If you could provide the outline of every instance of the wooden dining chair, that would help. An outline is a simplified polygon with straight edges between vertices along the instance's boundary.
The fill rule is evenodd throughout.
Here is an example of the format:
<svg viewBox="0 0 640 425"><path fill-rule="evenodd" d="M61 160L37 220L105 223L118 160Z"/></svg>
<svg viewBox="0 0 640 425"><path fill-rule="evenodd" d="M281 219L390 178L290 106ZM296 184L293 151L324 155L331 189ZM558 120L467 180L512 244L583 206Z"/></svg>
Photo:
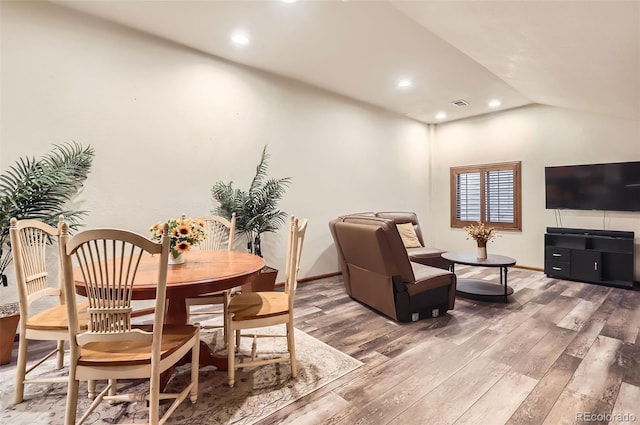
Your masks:
<svg viewBox="0 0 640 425"><path fill-rule="evenodd" d="M189 395L193 404L197 400L200 339L198 325L164 325L166 306L166 282L170 241L166 223L161 242L157 243L135 233L123 230L111 229L87 230L69 238L66 224L63 224L60 238L62 263L64 274L64 291L69 319L70 351L70 367L65 424L70 425L76 422L79 380L108 380L107 384L77 423L83 423L95 408L104 400L112 402L121 401L129 402L147 400L149 409L148 424L163 424L185 398ZM152 254L157 260L157 282L153 325L132 325L132 288L135 284L141 257ZM177 393L161 393L161 373L171 370L189 352L192 359L190 381ZM89 303L89 325L87 331L81 331L79 318L76 311L74 264L77 268L76 272L84 282ZM143 393L116 394L116 383L117 379L150 379L149 390ZM173 399L161 418L159 408L161 399Z"/></svg>
<svg viewBox="0 0 640 425"><path fill-rule="evenodd" d="M297 374L294 333L294 301L297 284L297 278L303 243L307 225L307 219L299 219L292 216L289 231L288 249L285 272L285 283L284 292L275 291L242 293L232 297L229 304L227 317L228 377L229 386L233 388L235 377L235 369L277 363L289 362L291 366L291 376L295 378ZM263 337L275 337L287 337L288 355L274 358L259 358L257 352L257 339ZM253 338L251 360L235 363L234 333ZM267 327L279 324L286 324L286 335L241 334L242 330Z"/></svg>
<svg viewBox="0 0 640 425"><path fill-rule="evenodd" d="M213 251L219 251L224 250L231 251L233 247L235 232L236 214L233 212L230 221L223 217L214 215L199 217L197 220L204 222L207 235L204 241L200 245L200 250ZM191 316L206 315L222 315L226 317L230 295L232 290L227 290L206 294L192 298L185 299L188 318L190 322ZM227 332L224 319L222 325L201 325L201 329L206 329L223 328L224 336L223 340L226 345L227 338ZM222 305L222 309L212 310L192 310L191 306L201 306L204 305Z"/></svg>
<svg viewBox="0 0 640 425"><path fill-rule="evenodd" d="M54 354L57 358L56 368L60 370L63 366L65 340L69 339L67 316L67 309L65 305L61 276L56 284L52 284L47 267L47 245L58 240L64 219L61 215L57 229L39 220L18 220L14 217L10 221L10 239L16 280L18 288L20 313L19 344L16 372L15 403L21 403L24 398L24 384L41 383L68 383L68 376L30 378L26 376ZM38 340L57 341L56 348L27 368L28 340ZM85 323L88 319L87 309L88 303L78 303L79 315ZM43 306L50 306L53 298L55 305L43 310ZM94 386L90 384L90 391Z"/></svg>

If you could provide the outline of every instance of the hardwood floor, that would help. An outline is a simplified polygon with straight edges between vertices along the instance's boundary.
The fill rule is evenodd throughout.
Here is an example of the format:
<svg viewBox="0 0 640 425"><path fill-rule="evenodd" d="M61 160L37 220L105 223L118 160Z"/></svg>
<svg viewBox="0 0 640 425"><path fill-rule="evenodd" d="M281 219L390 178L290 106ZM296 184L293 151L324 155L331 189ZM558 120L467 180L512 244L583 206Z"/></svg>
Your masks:
<svg viewBox="0 0 640 425"><path fill-rule="evenodd" d="M486 424L491 425L607 423L640 423L640 292L547 278L544 273L512 268L509 273L509 284L515 291L508 304L478 301L457 297L455 309L443 317L400 324L347 297L340 276L300 284L296 300L296 327L365 363L362 367L264 419L258 424L422 424ZM457 276L499 280L497 270L459 266Z"/></svg>

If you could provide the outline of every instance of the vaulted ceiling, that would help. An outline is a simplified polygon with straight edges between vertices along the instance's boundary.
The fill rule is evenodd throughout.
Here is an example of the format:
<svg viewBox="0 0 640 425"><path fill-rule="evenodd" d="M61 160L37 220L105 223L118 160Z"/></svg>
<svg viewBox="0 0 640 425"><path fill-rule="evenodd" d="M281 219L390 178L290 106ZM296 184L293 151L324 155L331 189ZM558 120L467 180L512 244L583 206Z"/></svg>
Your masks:
<svg viewBox="0 0 640 425"><path fill-rule="evenodd" d="M55 0L54 3L106 19L226 59L287 77L427 123L453 120L534 103L570 108L629 119L640 119L640 0L612 1L325 1L300 0L292 3L276 0L252 1L196 1L184 0L162 1L99 1ZM231 33L244 30L251 42L239 47L230 42ZM492 109L487 106L491 99L500 99L501 105ZM407 87L396 86L404 78L412 84ZM467 106L454 106L451 101L467 101ZM435 119L438 112L446 112L446 118Z"/></svg>

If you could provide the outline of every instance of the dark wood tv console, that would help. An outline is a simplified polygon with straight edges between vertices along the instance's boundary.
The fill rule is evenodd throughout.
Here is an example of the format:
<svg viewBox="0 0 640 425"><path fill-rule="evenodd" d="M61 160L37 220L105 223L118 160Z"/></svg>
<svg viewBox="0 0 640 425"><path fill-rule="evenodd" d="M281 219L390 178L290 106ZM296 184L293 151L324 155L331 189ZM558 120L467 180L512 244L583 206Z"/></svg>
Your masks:
<svg viewBox="0 0 640 425"><path fill-rule="evenodd" d="M544 272L550 277L566 279L626 288L634 288L634 265L635 251L634 232L548 227L545 236L545 253Z"/></svg>

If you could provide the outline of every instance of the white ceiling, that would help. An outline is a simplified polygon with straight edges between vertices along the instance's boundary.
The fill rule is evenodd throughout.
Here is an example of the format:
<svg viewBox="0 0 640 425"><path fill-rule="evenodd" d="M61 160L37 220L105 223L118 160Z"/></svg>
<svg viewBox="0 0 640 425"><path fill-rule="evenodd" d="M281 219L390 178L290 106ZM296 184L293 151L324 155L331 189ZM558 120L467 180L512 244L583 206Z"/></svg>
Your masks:
<svg viewBox="0 0 640 425"><path fill-rule="evenodd" d="M184 0L162 1L100 1L54 0L58 4L78 10L191 47L200 51L297 80L428 123L438 122L434 116L439 110L448 113L446 121L492 112L487 106L489 99L498 98L503 102L499 110L537 103L589 111L623 118L640 119L640 0L610 1L310 1L287 3L277 0L251 1L196 1ZM231 32L240 27L250 34L252 44L240 48L228 42ZM401 90L396 87L397 80L407 77L413 81L412 88ZM463 99L470 104L465 107L452 106L451 101Z"/></svg>

